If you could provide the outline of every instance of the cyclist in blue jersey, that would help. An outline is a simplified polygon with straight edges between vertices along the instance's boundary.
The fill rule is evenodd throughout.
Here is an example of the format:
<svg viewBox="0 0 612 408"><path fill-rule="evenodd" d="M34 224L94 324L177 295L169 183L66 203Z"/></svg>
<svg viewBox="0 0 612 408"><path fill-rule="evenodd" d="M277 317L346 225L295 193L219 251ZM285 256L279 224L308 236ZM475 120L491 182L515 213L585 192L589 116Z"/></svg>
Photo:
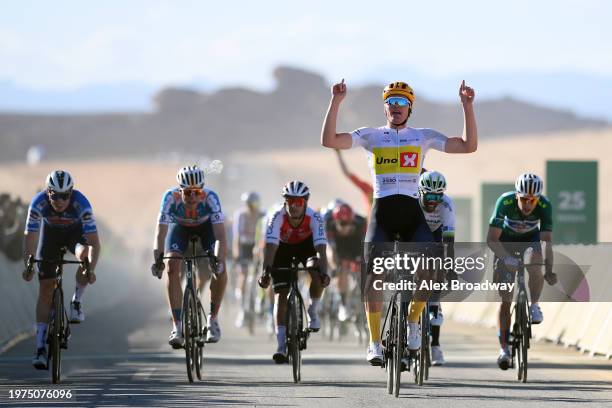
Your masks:
<svg viewBox="0 0 612 408"><path fill-rule="evenodd" d="M84 274L82 267L78 268L76 275L76 288L70 304L70 323L80 323L84 321L82 299L86 286L96 281L95 269L100 252L100 242L91 205L85 196L79 191L74 189L73 179L67 171L57 170L50 173L46 179L46 189L35 195L29 206L24 239L24 260L27 264L29 257L36 255L36 258L48 260L58 260L64 247L74 254L78 260L83 261L87 258L90 264L88 274ZM47 369L46 335L56 274L56 266L51 263L42 263L38 266L39 290L36 311L37 328L36 333L36 353L32 361L36 369ZM30 281L34 275L27 267L22 274L25 281Z"/></svg>
<svg viewBox="0 0 612 408"><path fill-rule="evenodd" d="M227 282L227 275L225 271L225 263L227 244L223 214L218 196L215 192L204 187L204 171L196 166L188 166L180 169L177 174L178 188L171 188L164 193L159 214L153 253L155 261L151 268L153 275L161 279L165 265L162 260L164 256L179 257L185 253L192 235L198 236L203 250L213 250L216 241L219 241L218 262L216 277L210 283L211 296L210 313L208 319L207 343L215 343L220 340L221 332L217 317ZM183 263L178 259L169 259L168 264L168 272L167 293L173 319L173 326L168 343L174 348L182 348L184 343L181 322L183 291L181 286L180 273Z"/></svg>

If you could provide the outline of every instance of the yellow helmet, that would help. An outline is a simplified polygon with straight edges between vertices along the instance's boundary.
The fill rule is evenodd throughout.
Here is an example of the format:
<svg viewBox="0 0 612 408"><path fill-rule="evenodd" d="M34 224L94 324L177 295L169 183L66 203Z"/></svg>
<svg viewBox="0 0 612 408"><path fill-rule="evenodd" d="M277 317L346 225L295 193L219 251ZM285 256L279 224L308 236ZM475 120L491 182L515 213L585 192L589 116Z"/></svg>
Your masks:
<svg viewBox="0 0 612 408"><path fill-rule="evenodd" d="M405 82L398 81L388 84L384 89L382 95L382 99L385 100L392 95L400 95L405 97L409 100L411 105L413 105L415 98L414 93L411 87Z"/></svg>

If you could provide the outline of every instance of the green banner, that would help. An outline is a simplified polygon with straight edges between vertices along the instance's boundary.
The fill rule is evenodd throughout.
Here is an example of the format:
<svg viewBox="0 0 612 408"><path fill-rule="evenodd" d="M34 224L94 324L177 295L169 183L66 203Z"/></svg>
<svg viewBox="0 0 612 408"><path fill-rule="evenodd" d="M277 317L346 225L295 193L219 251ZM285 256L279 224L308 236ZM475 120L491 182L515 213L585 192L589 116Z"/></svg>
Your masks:
<svg viewBox="0 0 612 408"><path fill-rule="evenodd" d="M495 208L495 204L498 198L504 193L515 190L514 184L510 183L483 183L481 186L481 238L482 242L486 242L487 233L488 231L489 221Z"/></svg>
<svg viewBox="0 0 612 408"><path fill-rule="evenodd" d="M472 242L472 202L471 198L457 198L451 197L455 207L455 242Z"/></svg>
<svg viewBox="0 0 612 408"><path fill-rule="evenodd" d="M553 206L553 242L563 244L574 244L578 243L587 244L597 243L597 209L598 193L597 189L598 177L598 161L546 161L546 194Z"/></svg>

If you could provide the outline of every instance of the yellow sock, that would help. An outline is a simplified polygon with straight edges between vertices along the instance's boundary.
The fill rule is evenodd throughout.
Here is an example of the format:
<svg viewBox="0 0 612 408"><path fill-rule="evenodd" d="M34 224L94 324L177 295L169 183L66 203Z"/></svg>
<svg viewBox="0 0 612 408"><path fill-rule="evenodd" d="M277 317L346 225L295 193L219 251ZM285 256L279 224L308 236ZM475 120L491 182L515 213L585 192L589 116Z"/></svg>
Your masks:
<svg viewBox="0 0 612 408"><path fill-rule="evenodd" d="M370 334L370 342L380 342L380 334L381 316L381 312L367 312L367 321Z"/></svg>
<svg viewBox="0 0 612 408"><path fill-rule="evenodd" d="M426 301L412 301L410 306L410 310L408 320L409 322L414 323L418 322L420 316L423 310L426 305Z"/></svg>

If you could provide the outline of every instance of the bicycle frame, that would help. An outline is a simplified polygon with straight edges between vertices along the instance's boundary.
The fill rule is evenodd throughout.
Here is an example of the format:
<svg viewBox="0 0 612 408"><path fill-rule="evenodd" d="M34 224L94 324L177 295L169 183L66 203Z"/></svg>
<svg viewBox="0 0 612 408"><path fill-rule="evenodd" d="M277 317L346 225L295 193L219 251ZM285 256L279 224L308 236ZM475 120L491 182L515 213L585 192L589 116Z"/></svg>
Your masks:
<svg viewBox="0 0 612 408"><path fill-rule="evenodd" d="M88 274L89 264L87 260L83 261L78 261L64 260L67 249L64 247L60 249L60 255L59 259L55 260L35 259L33 256L28 259L27 268L32 269L35 263L39 264L46 263L56 265L56 273L48 323L47 336L47 342L49 345L49 351L47 361L47 369L49 369L49 361L51 361L51 375L52 383L59 383L61 378L61 349L67 349L67 344L70 337L70 328L68 316L64 305L63 280L63 265L68 264L77 264L83 267Z"/></svg>
<svg viewBox="0 0 612 408"><path fill-rule="evenodd" d="M193 382L193 371L195 371L197 378L201 381L201 367L203 363L203 349L207 332L207 319L202 306L197 287L197 259L207 258L211 260L212 274L214 278L216 273L217 258L209 249L202 255L196 255L196 244L198 240L198 236L193 236L189 238L192 245L192 255L188 256L171 256L163 257L163 259L179 259L185 264L185 270L186 284L183 295L183 303L181 313L181 318L182 324L187 372L189 383Z"/></svg>

